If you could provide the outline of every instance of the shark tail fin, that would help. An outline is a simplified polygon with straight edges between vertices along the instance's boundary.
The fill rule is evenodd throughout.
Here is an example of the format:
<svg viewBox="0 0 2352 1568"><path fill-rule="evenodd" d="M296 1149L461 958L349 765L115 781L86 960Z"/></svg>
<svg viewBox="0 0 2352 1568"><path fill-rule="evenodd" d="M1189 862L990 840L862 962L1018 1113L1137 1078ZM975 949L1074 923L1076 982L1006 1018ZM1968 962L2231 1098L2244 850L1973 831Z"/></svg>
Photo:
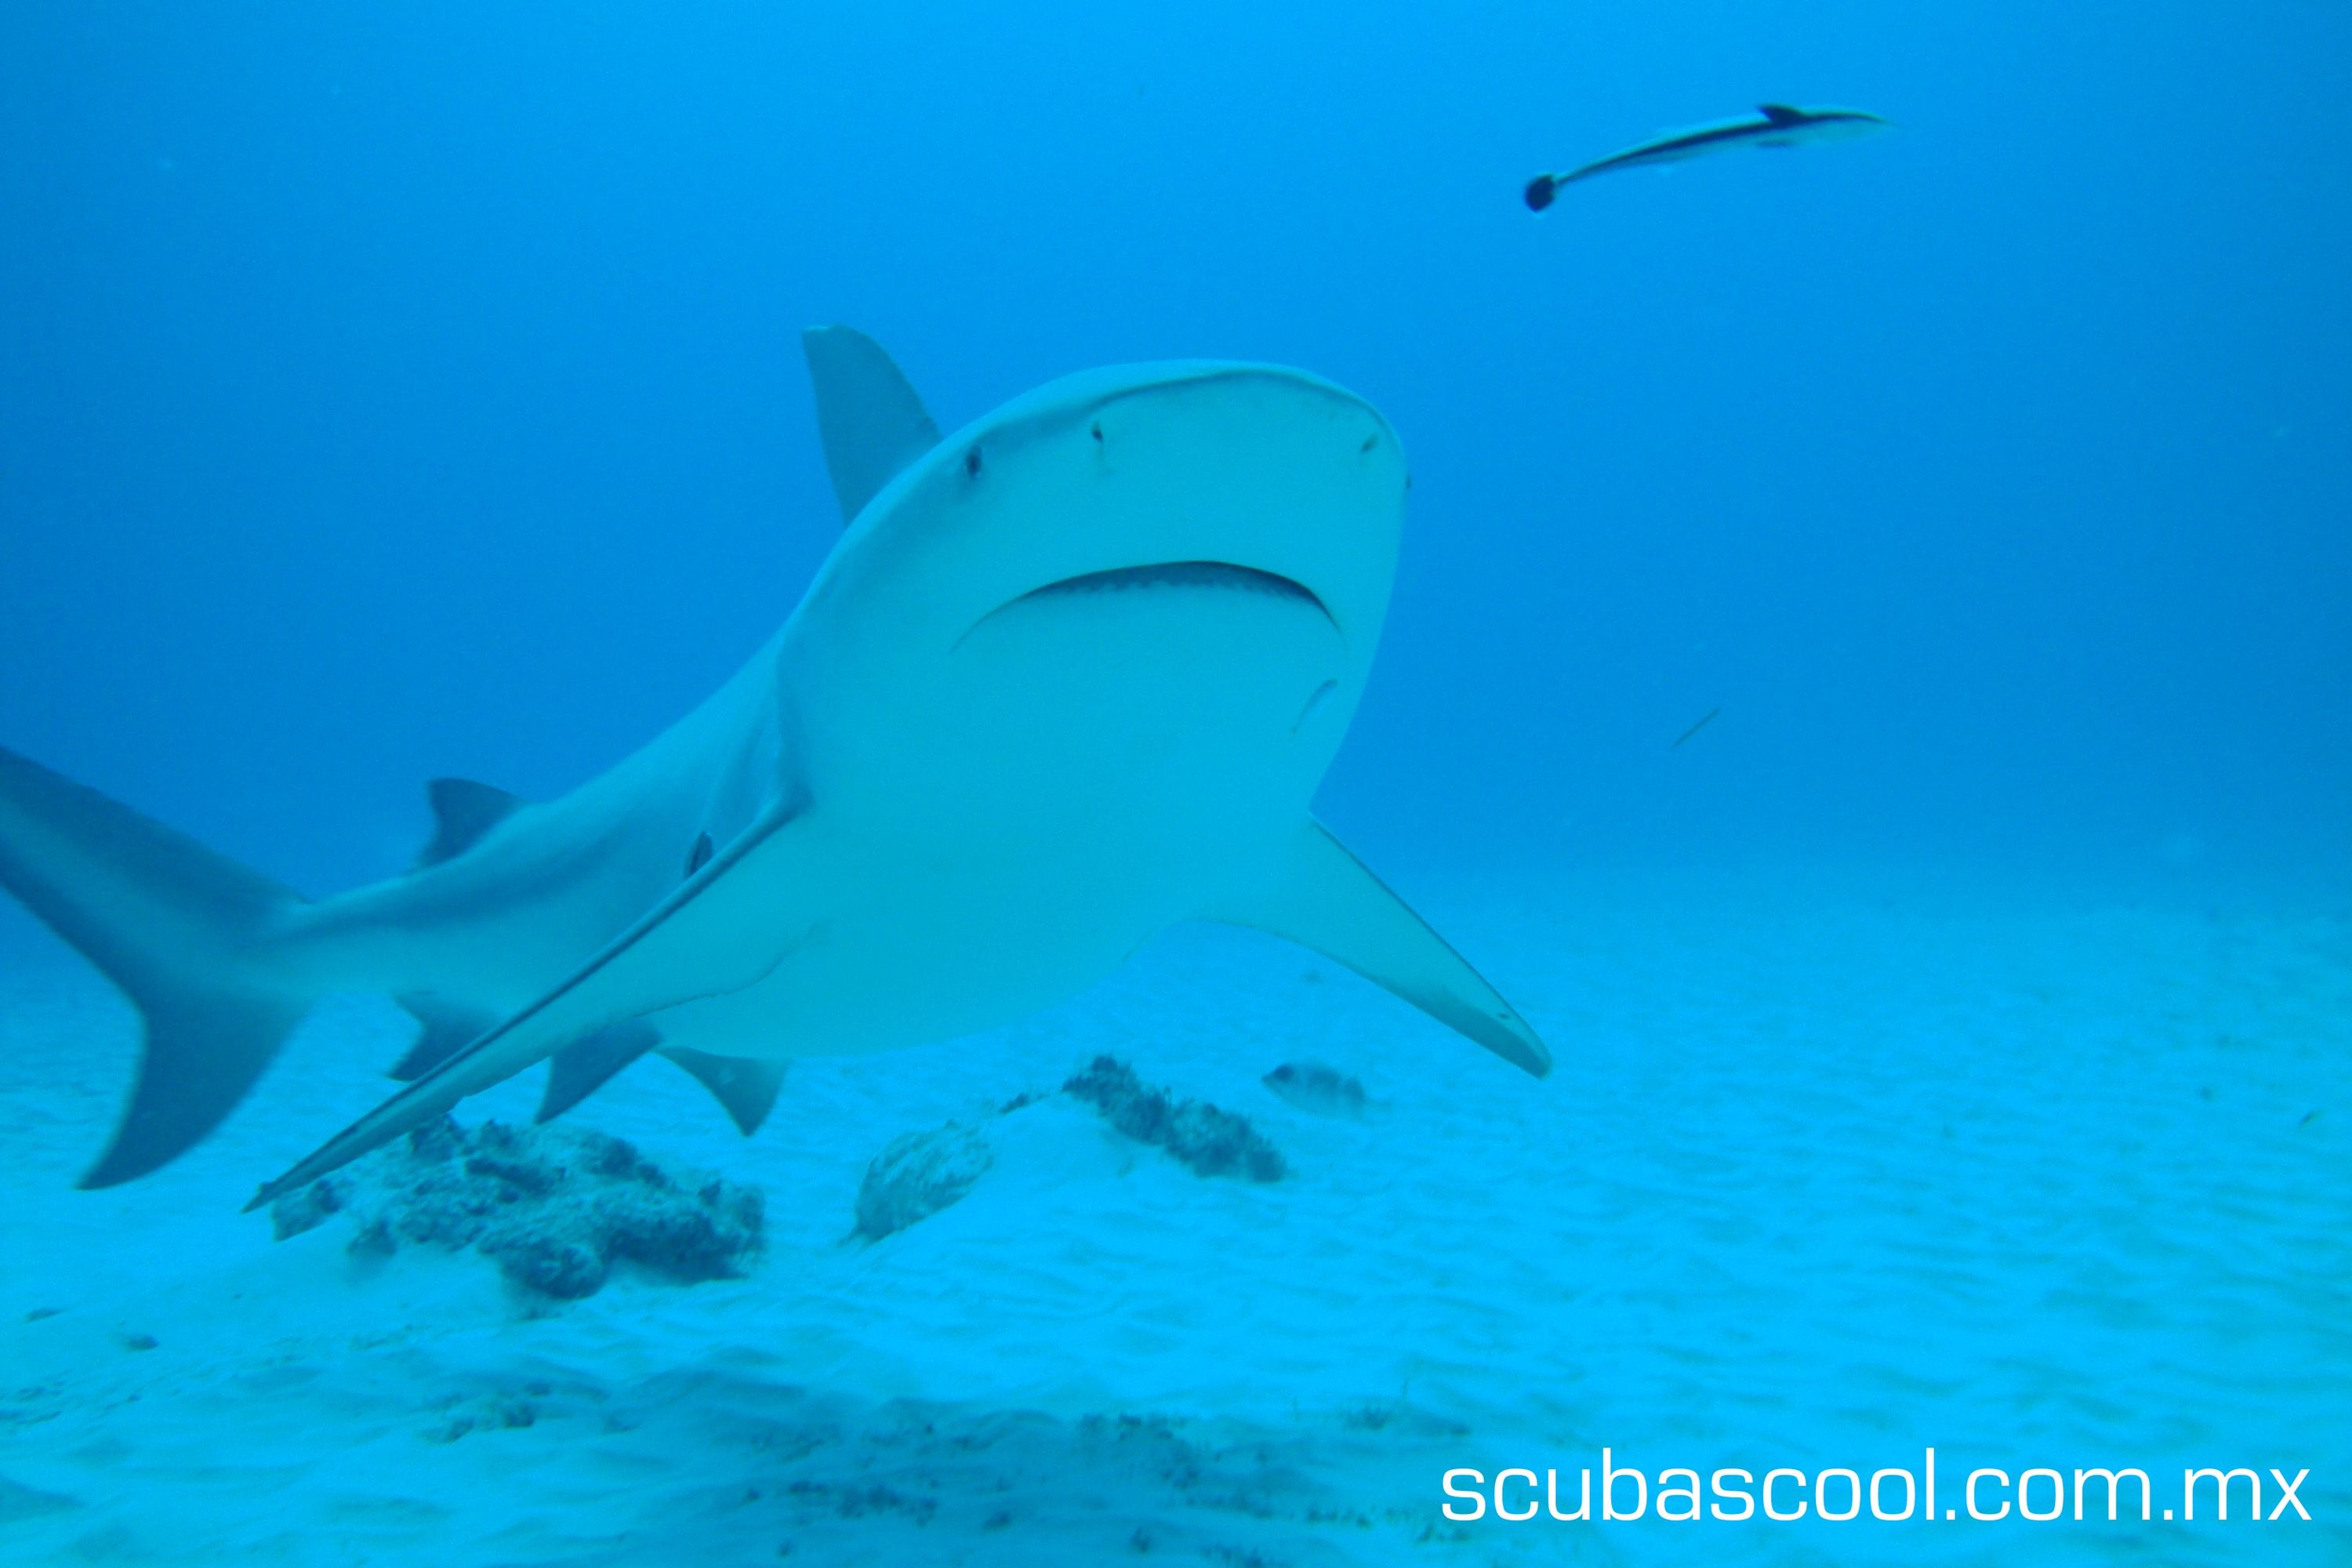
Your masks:
<svg viewBox="0 0 2352 1568"><path fill-rule="evenodd" d="M0 884L108 976L140 1010L145 1032L138 1081L109 1148L79 1182L84 1189L113 1185L158 1169L203 1139L242 1099L314 999L291 978L277 933L303 901L287 889L107 797L5 749L0 749Z"/></svg>

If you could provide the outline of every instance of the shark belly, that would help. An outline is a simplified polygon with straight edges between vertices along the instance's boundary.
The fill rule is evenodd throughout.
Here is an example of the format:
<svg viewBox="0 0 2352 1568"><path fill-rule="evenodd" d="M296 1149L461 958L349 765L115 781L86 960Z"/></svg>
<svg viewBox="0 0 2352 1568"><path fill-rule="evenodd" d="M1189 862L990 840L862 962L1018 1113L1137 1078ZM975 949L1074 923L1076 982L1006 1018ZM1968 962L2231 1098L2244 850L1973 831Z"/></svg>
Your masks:
<svg viewBox="0 0 2352 1568"><path fill-rule="evenodd" d="M667 1009L654 1020L665 1039L730 1055L778 1058L878 1051L997 1026L1063 1000L1108 974L1157 931L1232 895L1301 817L1345 726L1340 689L1357 679L1344 640L1312 595L1241 569L1193 567L1115 574L1023 597L983 618L926 671L919 691L858 707L895 720L889 731L865 733L856 763L824 766L842 800L814 799L807 824L811 878L836 890L822 913L788 934L784 956L751 986Z"/></svg>

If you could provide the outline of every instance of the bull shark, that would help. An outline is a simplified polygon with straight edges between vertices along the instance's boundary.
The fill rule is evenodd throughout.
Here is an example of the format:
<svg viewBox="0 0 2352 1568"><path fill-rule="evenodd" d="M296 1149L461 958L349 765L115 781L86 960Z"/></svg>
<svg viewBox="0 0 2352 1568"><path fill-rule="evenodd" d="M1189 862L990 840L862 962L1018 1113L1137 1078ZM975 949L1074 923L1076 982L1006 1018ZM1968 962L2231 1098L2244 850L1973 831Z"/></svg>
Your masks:
<svg viewBox="0 0 2352 1568"><path fill-rule="evenodd" d="M769 1111L792 1058L881 1051L1001 1026L1076 994L1172 922L1206 918L1276 932L1350 967L1533 1076L1549 1070L1546 1047L1503 998L1309 814L1309 801L1356 710L1388 608L1409 479L1396 435L1369 403L1312 374L1259 363L1171 363L1103 370L1051 382L945 438L894 363L863 334L832 326L803 334L826 464L847 526L790 618L723 688L635 754L561 798L534 803L468 780L433 781L434 836L410 870L315 903L31 761L0 751L0 881L134 1002L145 1025L141 1075L110 1144L80 1184L104 1187L155 1170L198 1142L236 1106L315 999L343 991L391 994L423 1025L394 1074L408 1085L257 1192L255 1206L303 1185L544 1058L552 1058L539 1119L558 1115L643 1055L664 1054L706 1083L747 1135Z"/></svg>
<svg viewBox="0 0 2352 1568"><path fill-rule="evenodd" d="M1865 134L1889 124L1884 118L1857 109L1804 108L1769 102L1759 106L1756 114L1661 135L1570 170L1538 174L1525 186L1524 198L1530 210L1540 211L1550 205L1561 185L1623 169L1663 165L1735 147L1778 149Z"/></svg>

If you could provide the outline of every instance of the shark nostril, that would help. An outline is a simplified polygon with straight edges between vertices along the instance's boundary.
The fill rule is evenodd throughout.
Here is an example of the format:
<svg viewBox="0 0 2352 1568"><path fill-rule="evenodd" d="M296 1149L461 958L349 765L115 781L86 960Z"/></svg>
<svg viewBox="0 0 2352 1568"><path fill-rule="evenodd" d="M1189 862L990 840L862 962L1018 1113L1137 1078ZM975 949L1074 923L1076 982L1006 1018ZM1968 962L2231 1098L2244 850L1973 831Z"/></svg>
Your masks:
<svg viewBox="0 0 2352 1568"><path fill-rule="evenodd" d="M1364 454L1370 454L1375 447L1378 442L1378 437L1376 433L1365 437L1360 447L1360 453Z"/></svg>
<svg viewBox="0 0 2352 1568"><path fill-rule="evenodd" d="M1090 434L1093 440L1099 445L1105 441L1104 432L1098 420L1090 426Z"/></svg>
<svg viewBox="0 0 2352 1568"><path fill-rule="evenodd" d="M964 469L968 477L977 478L982 469L982 458L979 447L974 447L966 453L963 463Z"/></svg>

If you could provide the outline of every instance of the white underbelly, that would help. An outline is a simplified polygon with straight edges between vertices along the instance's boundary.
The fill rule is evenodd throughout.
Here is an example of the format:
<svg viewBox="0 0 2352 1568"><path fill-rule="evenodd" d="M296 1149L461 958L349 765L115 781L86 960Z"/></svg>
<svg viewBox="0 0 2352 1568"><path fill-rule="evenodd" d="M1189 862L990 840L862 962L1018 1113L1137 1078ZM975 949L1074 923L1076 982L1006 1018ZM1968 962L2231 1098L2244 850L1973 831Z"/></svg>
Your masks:
<svg viewBox="0 0 2352 1568"><path fill-rule="evenodd" d="M1180 876L1167 861L1155 870L1126 865L907 866L879 875L869 866L856 893L836 900L784 934L778 964L749 987L669 1008L653 1019L668 1043L730 1055L775 1058L878 1051L994 1028L1060 1002L1109 973L1157 931L1199 911L1203 884L1227 880L1227 872L1197 856Z"/></svg>
<svg viewBox="0 0 2352 1568"><path fill-rule="evenodd" d="M1311 599L1178 579L1174 585L1045 595L991 616L909 687L866 709L889 727L836 731L845 743L814 769L810 820L787 830L822 835L806 898L779 915L787 950L772 970L748 988L673 1007L656 1019L667 1040L702 1049L757 1057L867 1053L995 1027L1066 999L1107 974L1160 930L1221 900L1272 858L1272 846L1297 825L1345 726L1360 677L1334 625Z"/></svg>

